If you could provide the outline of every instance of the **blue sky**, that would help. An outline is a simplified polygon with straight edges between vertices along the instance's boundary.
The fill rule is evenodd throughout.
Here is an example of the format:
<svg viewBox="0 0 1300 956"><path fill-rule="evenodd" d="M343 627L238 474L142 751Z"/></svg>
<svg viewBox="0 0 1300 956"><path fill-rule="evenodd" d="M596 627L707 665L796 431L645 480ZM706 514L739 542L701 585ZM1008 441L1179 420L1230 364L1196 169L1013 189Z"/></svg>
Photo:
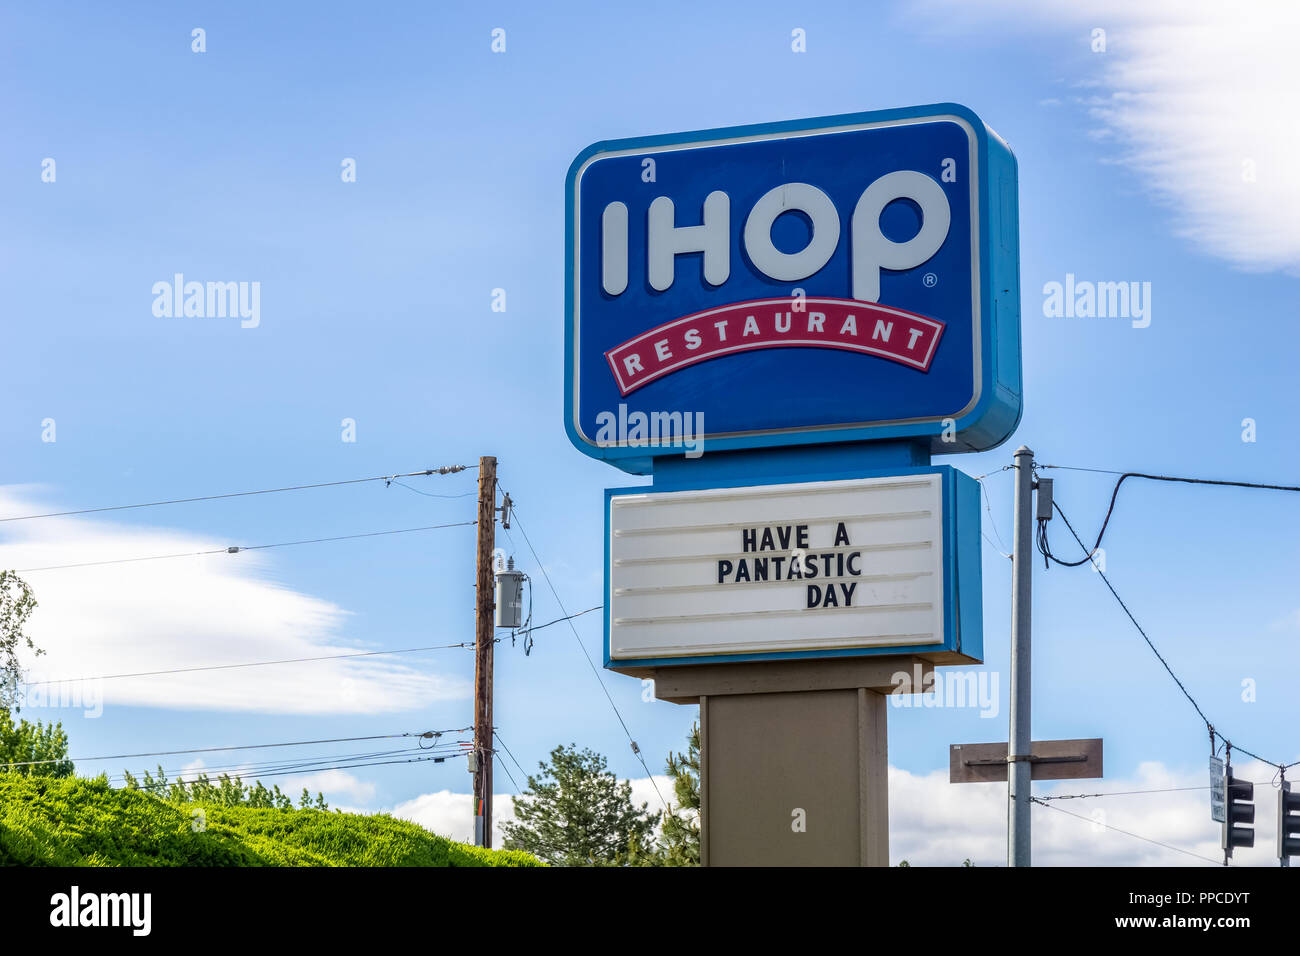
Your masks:
<svg viewBox="0 0 1300 956"><path fill-rule="evenodd" d="M1287 483L1296 477L1294 328L1300 249L1288 156L1297 134L1275 119L1293 67L1271 32L1206 4L1075 8L1004 0L979 7L934 0L918 4L745 4L744 13L697 4L424 6L135 5L127 14L94 4L6 5L2 23L0 288L6 308L0 400L0 514L24 514L404 472L498 456L501 480L570 612L601 602L601 491L626 477L572 449L562 426L563 179L574 154L601 139L947 101L967 104L1008 141L1019 159L1025 410L1017 435L994 452L939 459L986 479L994 526L1009 545L1011 478L999 469L1023 441L1046 463ZM261 552L29 575L42 605L32 631L50 652L32 672L58 677L472 640L472 527ZM1293 694L1300 612L1295 586L1300 506L1287 494L1134 483L1123 491L1106 541L1107 573L1211 719L1232 737L1275 761L1299 759ZM102 717L61 710L75 756L464 727L471 721L468 650L388 657L389 665L292 664L182 682L160 676L109 687ZM1104 736L1107 782L1141 778L1144 764L1198 781L1208 752L1204 728L1091 571L1057 568L1035 575L1035 738ZM282 541L472 520L473 497L432 498L375 483L0 526L0 564L19 567ZM534 652L497 647L497 722L510 749L529 770L555 745L572 741L604 753L621 776L645 777L571 634L563 625L538 633ZM998 718L967 709L891 710L890 764L917 779L946 766L948 743L1004 739L1010 562L984 547L986 668L1003 674ZM174 275L261 283L261 321L155 318L151 286ZM358 770L330 796L338 804L389 809L440 791L469 792L463 761ZM1044 317L1042 287L1069 274L1088 280L1150 282L1152 321ZM695 709L643 700L636 680L601 675L654 770L684 739ZM1086 538L1096 534L1112 478L1059 471L1056 497ZM1200 802L1188 811L1182 845L1210 845L1218 838ZM407 482L432 495L470 494L474 472ZM600 614L574 622L586 649L600 660ZM548 591L538 586L537 620L560 616ZM525 571L541 576L517 535L514 551ZM791 29L806 30L807 53L791 52ZM1196 59L1206 36L1218 41L1218 58ZM356 183L340 181L343 159L356 159ZM191 52L193 28L206 30L206 53ZM356 442L340 441L343 418L356 420ZM490 52L495 27L506 29L506 52ZM1095 27L1107 29L1107 51L1091 50ZM506 312L491 311L492 290L506 290ZM1256 420L1257 441L1242 442L1244 418ZM56 182L41 182L44 159L55 159ZM1259 61L1252 75L1234 67L1242 54ZM1256 701L1242 701L1242 680L1256 681ZM347 707L330 699L350 680Z"/></svg>

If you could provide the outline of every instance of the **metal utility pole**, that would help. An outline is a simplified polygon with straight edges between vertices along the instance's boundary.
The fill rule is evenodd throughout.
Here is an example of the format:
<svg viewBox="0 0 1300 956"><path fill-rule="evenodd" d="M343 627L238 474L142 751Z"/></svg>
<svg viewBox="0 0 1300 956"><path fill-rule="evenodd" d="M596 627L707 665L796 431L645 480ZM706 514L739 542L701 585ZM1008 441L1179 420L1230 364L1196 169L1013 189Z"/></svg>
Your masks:
<svg viewBox="0 0 1300 956"><path fill-rule="evenodd" d="M475 835L475 845L491 848L492 840L493 664L494 634L494 585L493 556L495 545L495 531L496 457L480 457L477 529L476 583L475 693L474 746L473 752Z"/></svg>
<svg viewBox="0 0 1300 956"><path fill-rule="evenodd" d="M1009 745L1008 750L1008 866L1031 866L1030 805L1032 765L1031 709L1031 608L1033 517L1033 451L1022 445L1015 453L1015 501L1013 567L1013 600L1011 626L1010 659L1011 672Z"/></svg>

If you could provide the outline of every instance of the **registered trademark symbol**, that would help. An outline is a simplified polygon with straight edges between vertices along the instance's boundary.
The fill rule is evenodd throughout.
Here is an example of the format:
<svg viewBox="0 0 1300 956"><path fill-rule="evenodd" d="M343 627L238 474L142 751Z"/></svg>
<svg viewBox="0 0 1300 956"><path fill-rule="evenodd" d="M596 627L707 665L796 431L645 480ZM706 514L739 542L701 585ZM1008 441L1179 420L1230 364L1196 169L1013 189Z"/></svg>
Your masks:
<svg viewBox="0 0 1300 956"><path fill-rule="evenodd" d="M923 277L922 281L927 288L931 288L937 285L938 282L938 278L936 274L932 272L927 272Z"/></svg>

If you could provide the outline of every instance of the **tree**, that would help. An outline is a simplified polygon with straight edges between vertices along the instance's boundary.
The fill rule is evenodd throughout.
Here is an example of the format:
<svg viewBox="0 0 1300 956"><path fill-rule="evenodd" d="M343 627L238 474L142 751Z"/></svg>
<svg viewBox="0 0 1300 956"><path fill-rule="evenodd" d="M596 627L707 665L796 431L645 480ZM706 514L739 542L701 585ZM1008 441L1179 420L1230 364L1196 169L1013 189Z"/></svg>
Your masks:
<svg viewBox="0 0 1300 956"><path fill-rule="evenodd" d="M22 673L17 653L24 647L38 654L43 653L25 632L27 621L37 605L31 588L14 571L0 571L0 772L12 772L27 776L70 776L75 768L67 758L68 739L60 723L44 724L19 720L16 724L13 715L19 711L21 696L19 689Z"/></svg>
<svg viewBox="0 0 1300 956"><path fill-rule="evenodd" d="M15 723L8 707L0 706L0 773L11 772L24 776L63 777L72 775L75 766L67 758L68 738L60 723L52 724L31 723L24 719ZM22 766L5 766L12 764L22 764Z"/></svg>
<svg viewBox="0 0 1300 956"><path fill-rule="evenodd" d="M698 721L692 728L688 738L688 748L685 754L669 752L666 769L672 778L677 807L663 813L660 852L662 866L699 866L701 861L699 812L700 808L700 743Z"/></svg>
<svg viewBox="0 0 1300 956"><path fill-rule="evenodd" d="M574 744L554 748L548 762L539 763L540 775L529 775L524 793L514 800L514 822L503 825L504 848L525 851L554 866L618 866L640 863L653 849L654 817L646 811L645 802L638 808L632 803L630 782L621 782L607 768L606 758L588 749L579 751Z"/></svg>
<svg viewBox="0 0 1300 956"><path fill-rule="evenodd" d="M37 606L32 589L14 571L0 571L0 708L16 712L20 709L18 688L22 677L22 670L18 658L18 652L24 645L38 655L42 652L24 631L28 618Z"/></svg>
<svg viewBox="0 0 1300 956"><path fill-rule="evenodd" d="M269 790L259 781L254 781L254 785L245 785L240 777L222 773L214 782L205 774L200 773L187 782L183 778L170 782L160 764L157 775L144 771L142 780L137 778L129 771L123 771L125 789L142 790L173 804L201 803L256 808L294 809L292 799L276 786ZM319 791L313 803L305 787L300 798L300 809L329 810L328 804Z"/></svg>

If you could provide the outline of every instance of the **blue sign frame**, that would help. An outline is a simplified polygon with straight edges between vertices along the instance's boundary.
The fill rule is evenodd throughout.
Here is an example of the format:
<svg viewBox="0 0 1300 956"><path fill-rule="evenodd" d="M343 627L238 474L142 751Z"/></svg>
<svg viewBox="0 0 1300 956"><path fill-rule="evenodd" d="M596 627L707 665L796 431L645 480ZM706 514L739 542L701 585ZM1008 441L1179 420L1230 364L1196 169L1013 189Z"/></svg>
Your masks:
<svg viewBox="0 0 1300 956"><path fill-rule="evenodd" d="M970 347L974 356L973 395L966 407L943 414L912 415L897 409L889 420L854 422L813 421L816 415L748 431L710 434L707 420L702 438L706 453L883 440L913 442L936 454L987 450L1007 439L1017 426L1022 408L1019 303L1017 180L1016 160L1005 143L965 106L944 104L601 142L584 149L572 163L566 181L566 275L565 426L571 442L583 453L637 475L682 462L683 447L640 447L633 441L599 442L589 434L591 421L583 422L583 386L582 367L590 371L608 358L588 345L585 353L579 326L579 292L575 279L581 254L579 222L593 214L580 208L582 183L600 163L657 153L683 155L683 149L725 147L759 137L776 144L849 132L947 125L966 130L970 161L962 170L971 200L971 269L978 282L969 295L973 312ZM699 365L692 373L711 367L698 378L695 393L725 371L726 357ZM844 369L863 367L843 364L857 356L837 355L824 360ZM907 374L879 362L880 376ZM699 222L699 210L692 215L683 207L682 224ZM906 156L880 162L906 168ZM609 382L602 382L604 406L610 405ZM601 307L599 292L589 297L593 309ZM771 359L794 348L768 349ZM648 384L647 392L667 382ZM718 184L726 186L724 170ZM673 394L671 386L659 394Z"/></svg>
<svg viewBox="0 0 1300 956"><path fill-rule="evenodd" d="M947 465L875 469L843 468L821 471L814 478L799 470L783 475L764 470L720 481L716 473L697 475L694 481L682 474L679 481L655 482L654 491L692 490L905 475L940 474L942 482L945 589L944 641L939 644L771 652L613 660L610 653L611 603L610 584L611 498L615 495L645 493L645 485L604 490L604 622L603 661L606 668L632 672L642 668L712 663L904 655L914 655L945 664L983 662L981 535L980 489L976 479Z"/></svg>

